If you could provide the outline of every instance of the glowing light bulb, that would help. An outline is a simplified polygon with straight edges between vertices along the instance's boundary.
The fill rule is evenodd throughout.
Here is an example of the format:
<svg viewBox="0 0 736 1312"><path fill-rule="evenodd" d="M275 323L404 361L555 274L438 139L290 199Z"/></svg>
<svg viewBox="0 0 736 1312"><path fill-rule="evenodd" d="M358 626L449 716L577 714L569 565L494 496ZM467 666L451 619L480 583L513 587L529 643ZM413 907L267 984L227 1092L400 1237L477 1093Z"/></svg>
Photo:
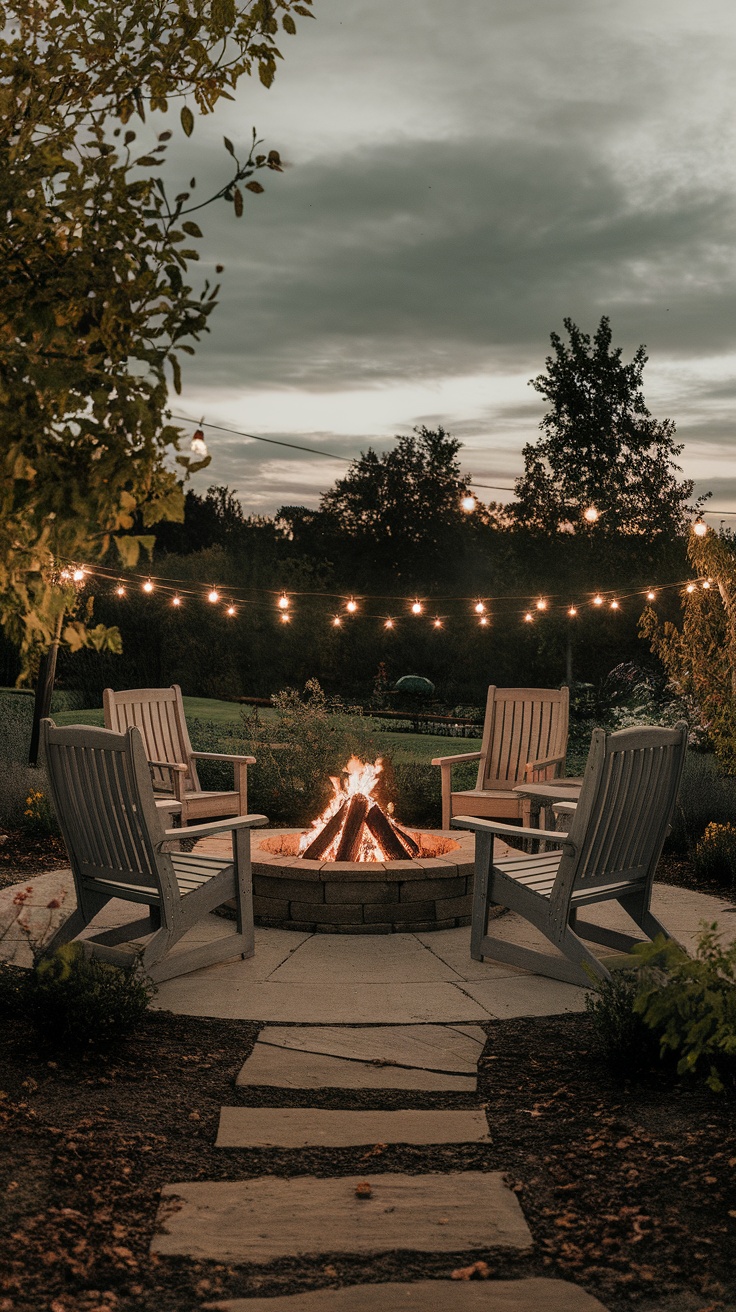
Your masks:
<svg viewBox="0 0 736 1312"><path fill-rule="evenodd" d="M204 434L201 428L198 428L193 435L191 441L190 448L193 453L201 458L207 457L208 453L208 449L204 438Z"/></svg>
<svg viewBox="0 0 736 1312"><path fill-rule="evenodd" d="M577 610L575 606L569 607L567 612L569 616L574 617L577 615Z"/></svg>
<svg viewBox="0 0 736 1312"><path fill-rule="evenodd" d="M290 623L292 617L286 612L280 614L279 618L281 623L286 624Z"/></svg>
<svg viewBox="0 0 736 1312"><path fill-rule="evenodd" d="M74 582L78 583L83 581L85 577L85 570L81 568L76 568L72 574L72 578Z"/></svg>
<svg viewBox="0 0 736 1312"><path fill-rule="evenodd" d="M479 618L479 625L484 627L488 625L488 617L484 615Z"/></svg>
<svg viewBox="0 0 736 1312"><path fill-rule="evenodd" d="M64 569L60 572L60 579L63 581L67 581L71 578L70 570Z"/></svg>
<svg viewBox="0 0 736 1312"><path fill-rule="evenodd" d="M686 587L685 591L689 594L693 593L695 590L695 586L692 582L686 586Z"/></svg>
<svg viewBox="0 0 736 1312"><path fill-rule="evenodd" d="M476 508L477 503L475 497L469 494L461 498L461 508L466 513L472 513Z"/></svg>
<svg viewBox="0 0 736 1312"><path fill-rule="evenodd" d="M707 525L702 520L698 520L693 525L693 532L700 537L704 537L707 532Z"/></svg>
<svg viewBox="0 0 736 1312"><path fill-rule="evenodd" d="M415 599L411 606L411 611L414 615L418 615L423 612L423 608L422 603Z"/></svg>
<svg viewBox="0 0 736 1312"><path fill-rule="evenodd" d="M117 596L122 598L126 595L126 591L123 585L119 584L114 591Z"/></svg>
<svg viewBox="0 0 736 1312"><path fill-rule="evenodd" d="M220 595L218 591L213 587L208 594L207 598L210 603L215 604L219 601Z"/></svg>
<svg viewBox="0 0 736 1312"><path fill-rule="evenodd" d="M342 622L340 615L334 615L332 622L333 627L340 627Z"/></svg>
<svg viewBox="0 0 736 1312"><path fill-rule="evenodd" d="M346 608L348 612L352 614L356 612L358 608L357 603L352 597L346 602Z"/></svg>
<svg viewBox="0 0 736 1312"><path fill-rule="evenodd" d="M531 612L527 612L524 617L524 620L527 624L533 622L533 616Z"/></svg>
<svg viewBox="0 0 736 1312"><path fill-rule="evenodd" d="M593 523L597 521L599 517L599 511L594 505L590 505L585 510L583 516L588 523Z"/></svg>
<svg viewBox="0 0 736 1312"><path fill-rule="evenodd" d="M172 606L178 608L181 606L182 602L181 598L177 594L172 599Z"/></svg>
<svg viewBox="0 0 736 1312"><path fill-rule="evenodd" d="M394 629L394 622L392 618L387 618L384 623L384 627L387 629Z"/></svg>
<svg viewBox="0 0 736 1312"><path fill-rule="evenodd" d="M226 608L226 614L230 617L235 616L236 612L235 608L232 604Z"/></svg>
<svg viewBox="0 0 736 1312"><path fill-rule="evenodd" d="M149 578L143 585L143 591L148 594L152 593L154 590L154 584Z"/></svg>
<svg viewBox="0 0 736 1312"><path fill-rule="evenodd" d="M702 582L702 588L705 590L709 590L711 587L711 582L708 580L706 580Z"/></svg>
<svg viewBox="0 0 736 1312"><path fill-rule="evenodd" d="M656 593L651 589L646 592L646 599L653 602L656 598Z"/></svg>
<svg viewBox="0 0 736 1312"><path fill-rule="evenodd" d="M278 600L278 605L279 609L284 610L288 610L290 603L288 596L286 594L282 594Z"/></svg>
<svg viewBox="0 0 736 1312"><path fill-rule="evenodd" d="M620 609L620 607L618 601L614 600L610 602L610 607L612 610L616 610Z"/></svg>
<svg viewBox="0 0 736 1312"><path fill-rule="evenodd" d="M603 605L603 599L598 593L593 599L593 604L599 607Z"/></svg>
<svg viewBox="0 0 736 1312"><path fill-rule="evenodd" d="M477 614L482 615L485 611L485 604L480 600L475 603L474 609Z"/></svg>
<svg viewBox="0 0 736 1312"><path fill-rule="evenodd" d="M436 617L433 622L433 627L437 629L442 628L442 620L438 617Z"/></svg>
<svg viewBox="0 0 736 1312"><path fill-rule="evenodd" d="M538 611L543 611L547 609L547 601L541 597L536 603L536 607Z"/></svg>

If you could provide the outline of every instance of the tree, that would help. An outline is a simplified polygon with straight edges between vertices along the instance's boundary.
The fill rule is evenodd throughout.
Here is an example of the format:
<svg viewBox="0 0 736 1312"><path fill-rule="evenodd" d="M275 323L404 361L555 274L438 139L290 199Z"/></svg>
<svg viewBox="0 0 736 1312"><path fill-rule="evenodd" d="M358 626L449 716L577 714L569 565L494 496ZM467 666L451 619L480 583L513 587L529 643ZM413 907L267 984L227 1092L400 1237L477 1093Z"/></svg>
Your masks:
<svg viewBox="0 0 736 1312"><path fill-rule="evenodd" d="M702 537L691 531L688 544L689 558L701 581L681 591L682 625L660 620L652 606L646 608L640 620L640 635L649 641L653 652L659 657L678 692L691 697L699 709L703 723L712 737L716 754L728 774L736 774L736 551L733 538L728 532L718 533L709 528Z"/></svg>
<svg viewBox="0 0 736 1312"><path fill-rule="evenodd" d="M673 461L683 448L674 441L675 425L671 420L655 421L645 404L641 377L648 358L644 346L639 346L630 363L623 363L621 347L613 348L609 319L604 315L592 340L570 318L564 319L569 345L553 332L551 338L554 354L546 358L546 371L529 382L551 405L540 425L542 438L524 447L525 474L516 484L516 503L511 507L517 523L546 533L569 532L603 536L637 534L652 537L680 535L685 531L694 483L680 478L680 469ZM590 520L584 517L592 507Z"/></svg>
<svg viewBox="0 0 736 1312"><path fill-rule="evenodd" d="M3 413L0 497L0 624L20 649L26 678L42 652L61 634L63 615L75 606L74 586L63 574L67 562L100 560L114 543L123 566L136 564L140 550L152 547L151 525L183 516L182 477L208 463L180 450L182 432L167 421L168 382L180 389L180 352L191 354L216 304L217 288L207 284L197 293L185 281L202 231L187 215L220 198L232 204L236 216L243 214L243 190L262 192L254 172L281 169L277 151L258 153L256 140L242 163L226 138L231 174L216 195L191 204L195 180L172 201L158 175L172 131L152 133L145 116L166 111L173 96L180 102L180 129L190 137L197 113L206 115L252 69L269 86L280 54L274 40L278 30L296 31L292 12L309 16L310 0L257 0L237 9L235 1L113 0L102 5L89 0L13 0L0 10L0 203L4 220L0 241L0 403ZM81 614L62 631L68 645L117 646L117 630L92 629ZM149 143L136 153L134 119ZM179 467L178 477L165 460L171 453Z"/></svg>

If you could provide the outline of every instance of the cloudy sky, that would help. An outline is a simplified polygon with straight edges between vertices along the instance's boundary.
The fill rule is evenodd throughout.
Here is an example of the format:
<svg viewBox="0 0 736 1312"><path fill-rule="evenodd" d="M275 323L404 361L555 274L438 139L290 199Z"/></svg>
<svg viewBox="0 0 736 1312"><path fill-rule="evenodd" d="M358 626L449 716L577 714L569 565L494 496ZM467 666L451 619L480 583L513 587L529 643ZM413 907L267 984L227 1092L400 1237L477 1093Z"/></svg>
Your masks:
<svg viewBox="0 0 736 1312"><path fill-rule="evenodd" d="M736 9L725 0L460 0L314 0L315 21L300 20L298 35L280 40L284 61L271 91L250 80L184 144L175 141L170 165L198 178L198 191L226 177L222 134L247 144L252 128L289 163L283 175L267 174L265 195L249 198L240 224L226 207L206 216L203 261L227 266L221 303L195 359L185 365L185 389L173 410L216 424L317 447L331 459L208 431L213 463L195 483L226 482L236 489L247 513L271 513L281 504L312 504L347 466L336 458L387 447L416 424L443 425L464 441L463 466L479 483L510 485L521 470L521 447L535 437L543 403L527 382L544 367L550 336L568 315L591 334L605 313L626 356L646 342L645 395L654 415L677 422L684 469L721 509L736 510Z"/></svg>

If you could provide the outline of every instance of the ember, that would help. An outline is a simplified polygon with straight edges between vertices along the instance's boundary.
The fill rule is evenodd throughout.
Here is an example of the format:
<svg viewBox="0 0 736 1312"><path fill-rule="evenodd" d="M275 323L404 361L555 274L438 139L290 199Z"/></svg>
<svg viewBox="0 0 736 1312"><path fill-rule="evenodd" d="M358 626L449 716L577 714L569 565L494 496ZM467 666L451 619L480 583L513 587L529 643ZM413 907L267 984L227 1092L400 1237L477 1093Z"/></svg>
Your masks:
<svg viewBox="0 0 736 1312"><path fill-rule="evenodd" d="M331 777L333 796L326 809L301 839L299 853L304 859L362 862L412 859L420 853L420 844L381 807L374 796L378 786L383 764L379 758L373 765L351 757L340 778Z"/></svg>

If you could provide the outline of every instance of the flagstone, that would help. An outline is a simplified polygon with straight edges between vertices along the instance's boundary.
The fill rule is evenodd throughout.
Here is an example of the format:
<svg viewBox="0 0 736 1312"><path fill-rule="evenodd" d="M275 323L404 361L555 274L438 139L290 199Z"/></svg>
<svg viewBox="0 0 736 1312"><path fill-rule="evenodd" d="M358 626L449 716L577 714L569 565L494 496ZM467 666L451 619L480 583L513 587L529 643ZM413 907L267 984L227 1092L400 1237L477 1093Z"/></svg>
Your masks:
<svg viewBox="0 0 736 1312"><path fill-rule="evenodd" d="M233 1299L206 1305L221 1312L606 1312L604 1304L580 1287L563 1280L539 1277L513 1280L463 1281L435 1280L412 1283L381 1283L335 1289L324 1289L266 1298Z"/></svg>
<svg viewBox="0 0 736 1312"><path fill-rule="evenodd" d="M501 1172L457 1172L416 1176L390 1173L370 1176L371 1197L355 1196L360 1177L278 1179L267 1177L235 1182L184 1182L163 1186L151 1252L183 1256L198 1260L265 1263L284 1257L344 1253L358 1254L404 1249L425 1252L491 1251L498 1248L525 1251L532 1247L532 1237L515 1194L505 1186Z"/></svg>
<svg viewBox="0 0 736 1312"><path fill-rule="evenodd" d="M586 988L537 975L519 977L470 982L465 985L467 992L486 1008L490 1015L499 1019L508 1019L520 1017L545 1016L574 1012L584 1012Z"/></svg>
<svg viewBox="0 0 736 1312"><path fill-rule="evenodd" d="M221 1108L216 1147L228 1148L269 1147L283 1148L330 1147L382 1144L446 1144L490 1141L485 1113L482 1109L460 1110L439 1110L359 1111L305 1108L236 1107Z"/></svg>
<svg viewBox="0 0 736 1312"><path fill-rule="evenodd" d="M237 1077L236 1083L241 1086L260 1086L299 1089L341 1088L346 1089L389 1089L393 1090L475 1092L477 1087L476 1077L389 1065L376 1064L281 1048L257 1043Z"/></svg>
<svg viewBox="0 0 736 1312"><path fill-rule="evenodd" d="M284 1047L367 1061L388 1061L405 1066L415 1066L433 1070L444 1070L459 1073L474 1073L486 1041L485 1032L478 1026L427 1025L413 1026L376 1026L372 1027L326 1026L315 1027L267 1026L260 1033L258 1042Z"/></svg>

